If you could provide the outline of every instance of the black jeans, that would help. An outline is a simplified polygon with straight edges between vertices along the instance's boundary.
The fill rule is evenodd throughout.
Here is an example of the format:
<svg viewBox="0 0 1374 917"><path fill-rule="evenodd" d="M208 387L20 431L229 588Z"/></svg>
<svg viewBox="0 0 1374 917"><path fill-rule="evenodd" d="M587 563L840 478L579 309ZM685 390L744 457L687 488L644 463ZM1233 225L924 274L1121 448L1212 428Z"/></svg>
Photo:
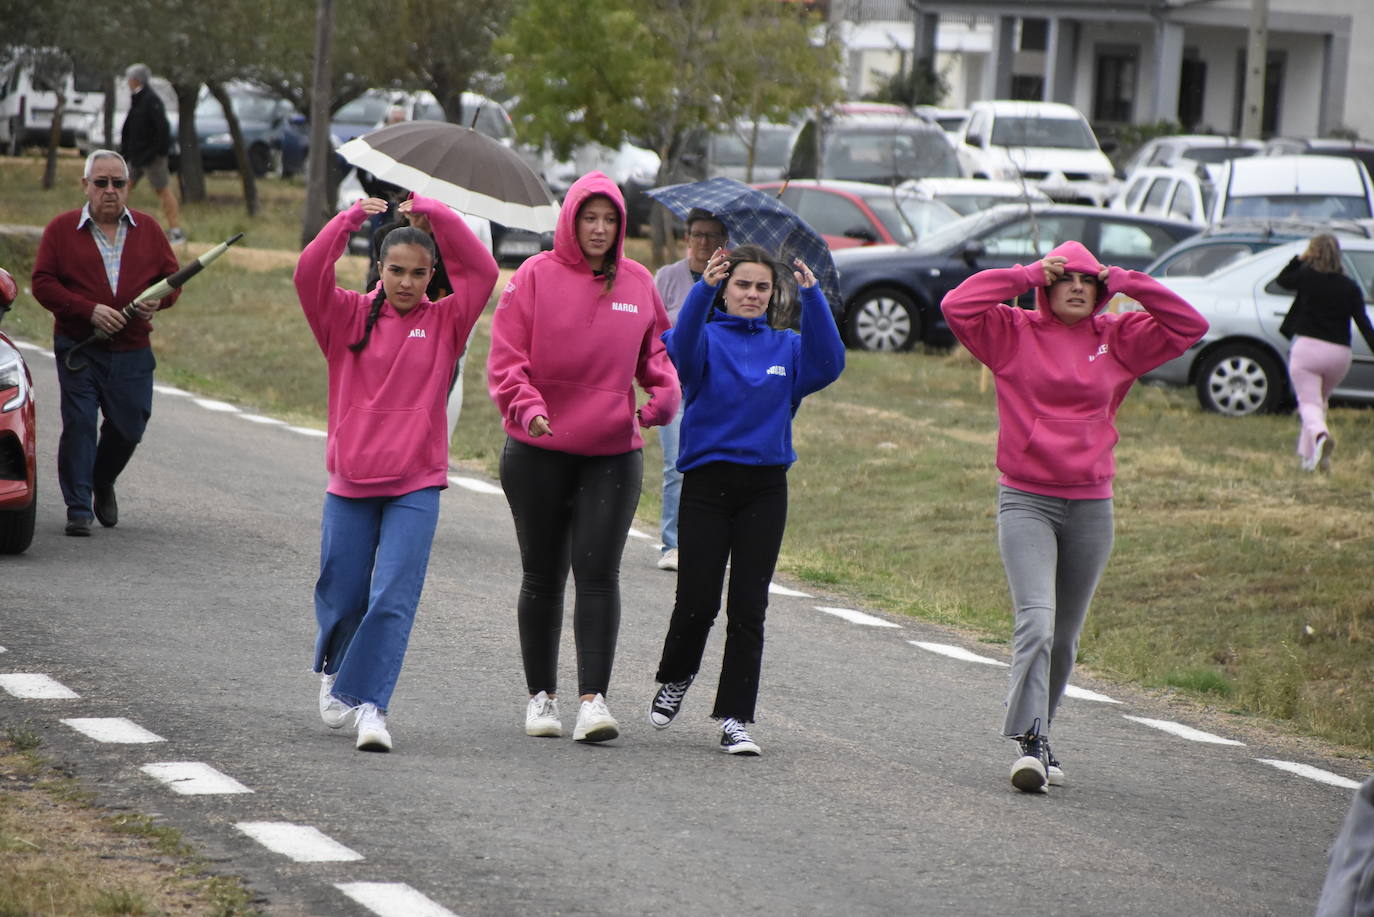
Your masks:
<svg viewBox="0 0 1374 917"><path fill-rule="evenodd" d="M518 625L528 692L555 694L566 579L571 568L575 583L574 634L578 660L579 694L607 693L616 646L620 616L619 569L626 538L638 504L642 481L642 452L638 450L612 456L585 456L537 448L508 437L500 462L500 479L512 512L524 570L518 601Z"/></svg>
<svg viewBox="0 0 1374 917"><path fill-rule="evenodd" d="M662 683L681 681L697 673L711 628L719 610L726 564L731 566L726 608L727 626L723 663L712 717L753 722L758 690L768 592L785 529L787 506L786 466L747 466L718 461L684 472L679 515L679 562L676 601L656 678Z"/></svg>

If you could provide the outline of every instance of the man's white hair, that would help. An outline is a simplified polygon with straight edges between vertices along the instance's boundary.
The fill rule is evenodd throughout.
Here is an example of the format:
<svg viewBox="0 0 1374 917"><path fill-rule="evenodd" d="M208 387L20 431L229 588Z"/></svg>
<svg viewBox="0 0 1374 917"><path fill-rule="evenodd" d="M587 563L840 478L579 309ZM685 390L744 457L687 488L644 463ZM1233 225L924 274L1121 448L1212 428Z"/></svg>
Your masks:
<svg viewBox="0 0 1374 917"><path fill-rule="evenodd" d="M85 162L83 178L90 179L95 162L104 159L116 159L122 167L126 178L130 175L127 163L119 153L113 150L105 149L99 149L91 152Z"/></svg>

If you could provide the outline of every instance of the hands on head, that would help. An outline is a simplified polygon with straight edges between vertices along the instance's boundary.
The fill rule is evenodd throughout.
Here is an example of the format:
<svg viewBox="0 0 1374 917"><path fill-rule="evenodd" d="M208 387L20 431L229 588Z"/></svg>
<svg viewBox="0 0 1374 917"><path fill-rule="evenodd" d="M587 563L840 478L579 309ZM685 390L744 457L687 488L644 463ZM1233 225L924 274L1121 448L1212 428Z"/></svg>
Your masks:
<svg viewBox="0 0 1374 917"><path fill-rule="evenodd" d="M1045 276L1044 285L1049 286L1065 274L1067 260L1064 256L1048 255L1039 262ZM1105 284L1111 269L1105 265L1100 265L1096 275L1098 281Z"/></svg>
<svg viewBox="0 0 1374 917"><path fill-rule="evenodd" d="M808 266L799 258L793 258L794 265L799 269L794 270L794 276L799 286L803 288L810 288L816 285L817 279Z"/></svg>
<svg viewBox="0 0 1374 917"><path fill-rule="evenodd" d="M387 212L390 206L386 200L375 197L369 197L362 200L360 204L365 213L371 216Z"/></svg>

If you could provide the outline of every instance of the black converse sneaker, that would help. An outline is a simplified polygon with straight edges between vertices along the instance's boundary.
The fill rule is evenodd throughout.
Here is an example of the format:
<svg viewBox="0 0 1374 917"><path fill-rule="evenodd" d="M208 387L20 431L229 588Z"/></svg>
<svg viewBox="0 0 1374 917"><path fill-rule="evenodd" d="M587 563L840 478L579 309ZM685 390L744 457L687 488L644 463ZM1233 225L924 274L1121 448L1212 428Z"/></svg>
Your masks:
<svg viewBox="0 0 1374 917"><path fill-rule="evenodd" d="M679 711L684 697L695 676L690 676L682 681L665 683L660 686L651 703L649 718L651 725L658 729L668 728Z"/></svg>
<svg viewBox="0 0 1374 917"><path fill-rule="evenodd" d="M752 739L742 724L734 718L726 718L721 723L722 735L720 745L722 751L729 754L738 754L752 756L757 756L761 754L760 748Z"/></svg>
<svg viewBox="0 0 1374 917"><path fill-rule="evenodd" d="M1047 781L1049 786L1062 786L1065 782L1065 776L1060 763L1054 756L1048 740L1041 740L1045 750L1046 758Z"/></svg>
<svg viewBox="0 0 1374 917"><path fill-rule="evenodd" d="M1013 764L1010 774L1011 783L1018 790L1029 793L1048 793L1048 746L1034 728L1016 739L1020 745L1022 754Z"/></svg>

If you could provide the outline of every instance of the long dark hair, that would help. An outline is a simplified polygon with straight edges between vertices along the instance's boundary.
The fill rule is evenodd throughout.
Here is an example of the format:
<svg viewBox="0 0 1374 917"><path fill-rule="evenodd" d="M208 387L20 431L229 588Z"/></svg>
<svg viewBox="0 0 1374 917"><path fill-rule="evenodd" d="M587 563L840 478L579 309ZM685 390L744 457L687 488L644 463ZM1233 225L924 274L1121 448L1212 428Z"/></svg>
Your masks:
<svg viewBox="0 0 1374 917"><path fill-rule="evenodd" d="M432 266L436 258L436 250L434 242L430 235L414 227L406 226L391 230L383 239L378 255L379 272L389 250L394 246L400 244L413 244L421 247L429 253ZM385 298L384 288L380 281L367 317L362 338L349 346L350 351L356 353L364 349L367 344Z"/></svg>
<svg viewBox="0 0 1374 917"><path fill-rule="evenodd" d="M603 258L602 267L602 273L604 277L603 295L610 293L614 286L618 267L617 260L617 255L626 231L627 213L617 206L619 217L616 240ZM615 203L609 195L596 193L585 198L578 207L577 217L580 217L582 209L598 198L604 199L615 207Z"/></svg>
<svg viewBox="0 0 1374 917"><path fill-rule="evenodd" d="M791 273L769 250L754 244L743 244L732 249L727 256L727 274L718 287L713 305L717 309L724 311L724 295L726 287L736 268L743 263L762 264L769 268L773 279L773 287L766 313L768 324L775 329L784 329L791 326L794 309L791 289L795 284Z"/></svg>

